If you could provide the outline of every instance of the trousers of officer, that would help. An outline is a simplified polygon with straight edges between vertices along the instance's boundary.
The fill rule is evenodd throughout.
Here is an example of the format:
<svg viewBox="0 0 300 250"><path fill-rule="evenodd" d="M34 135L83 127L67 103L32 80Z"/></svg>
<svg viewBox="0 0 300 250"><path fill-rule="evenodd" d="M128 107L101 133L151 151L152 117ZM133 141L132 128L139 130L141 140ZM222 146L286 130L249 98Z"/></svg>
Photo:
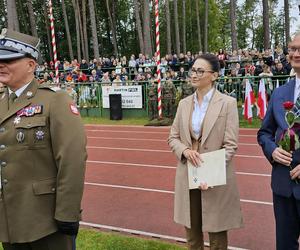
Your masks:
<svg viewBox="0 0 300 250"><path fill-rule="evenodd" d="M2 243L4 250L76 250L76 246L75 239L76 241L76 236L71 236L63 234L59 232L56 232L52 234L42 238L33 242L25 243L16 243L12 244L8 243Z"/></svg>

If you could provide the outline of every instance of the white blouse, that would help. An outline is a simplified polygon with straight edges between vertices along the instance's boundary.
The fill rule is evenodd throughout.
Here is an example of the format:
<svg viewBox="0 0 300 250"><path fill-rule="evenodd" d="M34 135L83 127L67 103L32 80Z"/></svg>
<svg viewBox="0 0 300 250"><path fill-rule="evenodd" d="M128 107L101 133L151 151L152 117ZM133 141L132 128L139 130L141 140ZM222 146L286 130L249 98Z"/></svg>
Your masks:
<svg viewBox="0 0 300 250"><path fill-rule="evenodd" d="M197 96L197 92L195 90L194 97L194 107L192 115L192 129L197 139L199 138L201 131L202 124L209 105L209 103L212 97L214 90L214 88L212 88L204 97L202 102L200 106L198 100Z"/></svg>

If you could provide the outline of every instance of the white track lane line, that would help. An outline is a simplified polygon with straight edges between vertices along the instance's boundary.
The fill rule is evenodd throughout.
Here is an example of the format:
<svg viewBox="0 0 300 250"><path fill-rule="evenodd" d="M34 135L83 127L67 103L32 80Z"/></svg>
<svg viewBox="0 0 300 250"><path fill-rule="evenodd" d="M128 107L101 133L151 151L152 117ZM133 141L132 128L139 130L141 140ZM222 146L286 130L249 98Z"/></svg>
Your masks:
<svg viewBox="0 0 300 250"><path fill-rule="evenodd" d="M88 160L87 163L98 164L116 165L128 166L141 167L155 168L166 169L171 169L175 170L177 168L174 166L159 165L145 164L130 163L120 162L100 161L94 161ZM268 174L265 174L253 173L237 171L236 174L241 175L258 176L265 177L269 177L272 175Z"/></svg>
<svg viewBox="0 0 300 250"><path fill-rule="evenodd" d="M80 224L81 225L95 228L108 230L120 232L129 233L135 235L139 235L162 239L171 240L179 242L186 243L186 239L183 238L166 235L159 234L143 231L131 229L123 228L112 226L105 225L82 221ZM228 246L228 249L233 250L247 250L249 249L235 247L231 246ZM209 246L209 243L205 242L205 246Z"/></svg>
<svg viewBox="0 0 300 250"><path fill-rule="evenodd" d="M85 129L86 132L112 132L121 133L142 134L169 134L169 131L164 132L162 131L141 131L123 130L114 130L106 129L108 130L102 129ZM257 137L257 135L249 135L239 134L240 137Z"/></svg>
<svg viewBox="0 0 300 250"><path fill-rule="evenodd" d="M160 150L150 149L132 148L127 148L111 147L93 146L87 146L87 148L94 149L103 149L114 150L131 151L149 152L167 153L171 153L173 151L169 150ZM234 156L236 157L249 158L256 158L265 159L265 157L264 156L254 155L242 155L238 154Z"/></svg>
<svg viewBox="0 0 300 250"><path fill-rule="evenodd" d="M96 139L103 140L101 139L108 140L121 140L138 141L151 141L162 142L166 142L167 144L167 140L159 139L148 139L140 138L124 137L103 137L91 136L86 137L89 139ZM249 146L260 146L256 143L238 143L238 145Z"/></svg>
<svg viewBox="0 0 300 250"><path fill-rule="evenodd" d="M118 185L106 184L89 182L85 182L85 185L95 186L99 187L103 187L114 188L132 190L141 191L152 192L161 193L174 194L174 191L165 190L157 189L144 188L138 187L126 186L122 185ZM246 203L250 203L266 205L271 205L272 207L273 203L272 202L258 201L254 200L242 199L239 201Z"/></svg>

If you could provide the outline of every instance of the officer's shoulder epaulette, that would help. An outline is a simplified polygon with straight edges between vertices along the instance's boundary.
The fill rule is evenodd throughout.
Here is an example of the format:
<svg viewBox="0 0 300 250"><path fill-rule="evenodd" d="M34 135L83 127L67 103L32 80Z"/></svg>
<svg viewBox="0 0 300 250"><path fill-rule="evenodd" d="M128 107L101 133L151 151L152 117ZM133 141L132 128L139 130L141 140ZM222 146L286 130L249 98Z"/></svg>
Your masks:
<svg viewBox="0 0 300 250"><path fill-rule="evenodd" d="M53 85L46 83L44 84L39 85L39 89L48 89L54 92L56 92L62 89L60 88L59 87L52 84Z"/></svg>

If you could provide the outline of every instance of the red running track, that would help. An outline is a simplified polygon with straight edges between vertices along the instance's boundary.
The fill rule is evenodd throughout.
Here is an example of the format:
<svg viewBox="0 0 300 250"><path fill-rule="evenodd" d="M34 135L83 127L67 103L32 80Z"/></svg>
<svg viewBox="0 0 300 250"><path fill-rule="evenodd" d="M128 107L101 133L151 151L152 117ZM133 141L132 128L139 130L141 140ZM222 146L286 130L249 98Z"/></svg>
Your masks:
<svg viewBox="0 0 300 250"><path fill-rule="evenodd" d="M100 228L134 233L175 240L184 241L185 237L183 227L173 222L173 199L176 159L166 143L169 131L169 127L116 126L94 125L87 125L86 130L88 138L88 151L89 155L87 166L85 189L83 200L83 224ZM234 159L245 225L244 229L232 230L229 235L229 245L234 249L275 249L275 239L272 198L270 187L270 175L271 167L265 159L256 141L256 129L241 129L239 139L239 149Z"/></svg>

